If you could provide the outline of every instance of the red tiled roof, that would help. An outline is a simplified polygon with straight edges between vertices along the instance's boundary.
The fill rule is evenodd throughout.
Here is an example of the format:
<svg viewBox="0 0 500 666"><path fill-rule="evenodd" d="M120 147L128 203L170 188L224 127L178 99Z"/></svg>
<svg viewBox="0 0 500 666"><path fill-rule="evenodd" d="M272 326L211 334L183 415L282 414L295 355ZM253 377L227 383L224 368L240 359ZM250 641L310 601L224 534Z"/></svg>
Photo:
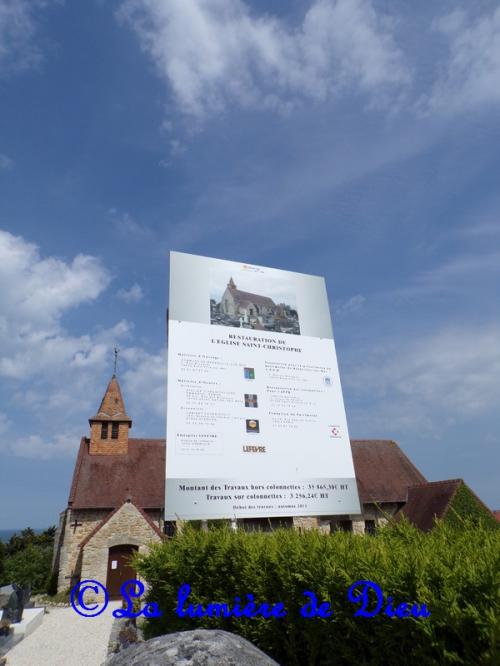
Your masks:
<svg viewBox="0 0 500 666"><path fill-rule="evenodd" d="M164 505L165 481L165 439L129 439L128 453L120 455L89 455L88 439L82 437L68 503L75 509L94 508L114 509L128 499L141 509L162 509ZM361 502L406 502L408 485L425 482L425 479L404 454L395 442L387 440L351 440L351 445L360 498Z"/></svg>
<svg viewBox="0 0 500 666"><path fill-rule="evenodd" d="M500 510L494 510L493 513L496 519L500 522Z"/></svg>
<svg viewBox="0 0 500 666"><path fill-rule="evenodd" d="M243 291L237 289L233 289L232 291L235 301L245 307L250 304L261 305L266 306L271 308L275 307L275 303L271 298Z"/></svg>
<svg viewBox="0 0 500 666"><path fill-rule="evenodd" d="M463 482L461 479L452 479L421 484L408 487L408 501L402 510L398 513L398 517L406 516L408 520L421 530L428 531L433 528L435 518L441 519L445 516L454 497L458 489Z"/></svg>
<svg viewBox="0 0 500 666"><path fill-rule="evenodd" d="M162 509L164 505L165 479L165 439L129 439L128 453L112 455L89 455L89 439L82 438L76 464L68 503L74 509L97 508L115 509L128 499L141 509Z"/></svg>
<svg viewBox="0 0 500 666"><path fill-rule="evenodd" d="M378 502L405 502L407 497L407 486L426 482L425 478L407 457L399 447L397 443L391 440L351 440L351 446L360 499L361 503Z"/></svg>

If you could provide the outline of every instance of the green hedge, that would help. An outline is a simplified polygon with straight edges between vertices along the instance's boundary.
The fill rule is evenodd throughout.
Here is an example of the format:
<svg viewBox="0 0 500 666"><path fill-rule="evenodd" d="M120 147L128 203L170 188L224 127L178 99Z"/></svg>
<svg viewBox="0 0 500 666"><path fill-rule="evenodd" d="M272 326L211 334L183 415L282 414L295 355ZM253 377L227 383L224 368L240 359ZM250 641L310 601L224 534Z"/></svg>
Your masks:
<svg viewBox="0 0 500 666"><path fill-rule="evenodd" d="M200 532L188 528L178 537L153 547L149 554L136 557L138 570L151 587L148 599L157 602L164 615L147 621L146 631L148 636L201 627L225 629L244 636L283 665L332 664L500 664L499 641L500 531L469 523L459 530L442 523L430 533L425 534L404 523L380 530L374 538L339 532L330 536L313 531L276 530L272 534L233 532L226 528ZM183 582L191 586L190 602L205 606L212 601L234 604L234 597L253 593L256 601L284 602L288 615L285 619L239 618L179 618L175 613L178 591ZM347 592L353 582L366 579L374 581L398 604L407 601L426 604L432 615L428 618L390 618L382 613L372 618L352 617L358 606L348 601ZM304 590L314 591L320 601L330 601L333 612L331 619L304 619L299 612L305 601Z"/></svg>

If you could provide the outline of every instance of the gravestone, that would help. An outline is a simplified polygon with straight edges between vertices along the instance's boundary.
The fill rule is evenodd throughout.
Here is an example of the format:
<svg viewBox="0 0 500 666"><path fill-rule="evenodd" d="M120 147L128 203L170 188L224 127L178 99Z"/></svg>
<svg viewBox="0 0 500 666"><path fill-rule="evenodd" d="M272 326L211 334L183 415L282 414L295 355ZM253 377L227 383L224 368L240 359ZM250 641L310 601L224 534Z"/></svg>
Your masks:
<svg viewBox="0 0 500 666"><path fill-rule="evenodd" d="M23 612L29 601L30 593L30 586L21 587L15 583L0 588L0 633L8 634L8 627L13 623L18 623L21 621Z"/></svg>

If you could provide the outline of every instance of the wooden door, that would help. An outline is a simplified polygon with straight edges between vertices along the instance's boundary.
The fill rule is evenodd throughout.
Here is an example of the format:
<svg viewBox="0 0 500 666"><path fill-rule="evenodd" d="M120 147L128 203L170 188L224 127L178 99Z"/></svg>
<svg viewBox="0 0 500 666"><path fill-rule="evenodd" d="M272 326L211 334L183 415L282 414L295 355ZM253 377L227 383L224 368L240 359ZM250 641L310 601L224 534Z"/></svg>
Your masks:
<svg viewBox="0 0 500 666"><path fill-rule="evenodd" d="M130 562L132 556L137 550L137 546L129 545L120 545L109 548L107 579L106 586L111 600L121 598L120 589L123 583L137 577L136 572Z"/></svg>

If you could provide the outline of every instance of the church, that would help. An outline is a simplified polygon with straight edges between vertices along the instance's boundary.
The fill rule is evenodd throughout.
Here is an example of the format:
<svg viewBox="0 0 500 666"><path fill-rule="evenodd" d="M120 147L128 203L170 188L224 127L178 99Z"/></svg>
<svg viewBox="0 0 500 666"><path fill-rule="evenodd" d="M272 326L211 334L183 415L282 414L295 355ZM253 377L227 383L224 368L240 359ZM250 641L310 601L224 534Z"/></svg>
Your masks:
<svg viewBox="0 0 500 666"><path fill-rule="evenodd" d="M133 439L129 435L133 420L127 413L117 377L113 375L106 389L97 413L89 419L90 433L80 439L67 506L61 514L54 544L53 572L57 579L57 591L64 591L82 579L94 579L105 584L112 598L119 596L120 584L136 576L130 564L130 557L135 551L146 552L150 544L172 536L174 525L164 523L166 440L162 439ZM271 529L276 526L318 530L329 532L339 529L360 534L370 534L393 517L404 516L422 530L432 529L434 520L467 508L467 514L495 521L493 514L461 479L428 482L395 442L390 440L350 440L362 514L358 515L256 519L238 520L238 526L244 529Z"/></svg>
<svg viewBox="0 0 500 666"><path fill-rule="evenodd" d="M211 299L211 324L238 326L260 330L271 330L285 332L293 334L300 334L300 330L297 311L285 303L276 304L272 298L238 289L231 276L219 303Z"/></svg>
<svg viewBox="0 0 500 666"><path fill-rule="evenodd" d="M231 315L242 315L246 316L269 315L273 314L277 306L271 298L256 294L239 290L231 277L223 294L220 305L221 312Z"/></svg>
<svg viewBox="0 0 500 666"><path fill-rule="evenodd" d="M113 375L106 390L97 414L89 419L90 437L82 437L78 451L66 509L61 514L56 535L53 566L58 582L58 592L66 589L82 579L94 579L105 582L111 595L116 597L123 582L135 576L128 563L132 552L146 550L149 543L163 539L163 518L165 475L165 439L135 439L128 436L133 421L127 414L117 377Z"/></svg>

